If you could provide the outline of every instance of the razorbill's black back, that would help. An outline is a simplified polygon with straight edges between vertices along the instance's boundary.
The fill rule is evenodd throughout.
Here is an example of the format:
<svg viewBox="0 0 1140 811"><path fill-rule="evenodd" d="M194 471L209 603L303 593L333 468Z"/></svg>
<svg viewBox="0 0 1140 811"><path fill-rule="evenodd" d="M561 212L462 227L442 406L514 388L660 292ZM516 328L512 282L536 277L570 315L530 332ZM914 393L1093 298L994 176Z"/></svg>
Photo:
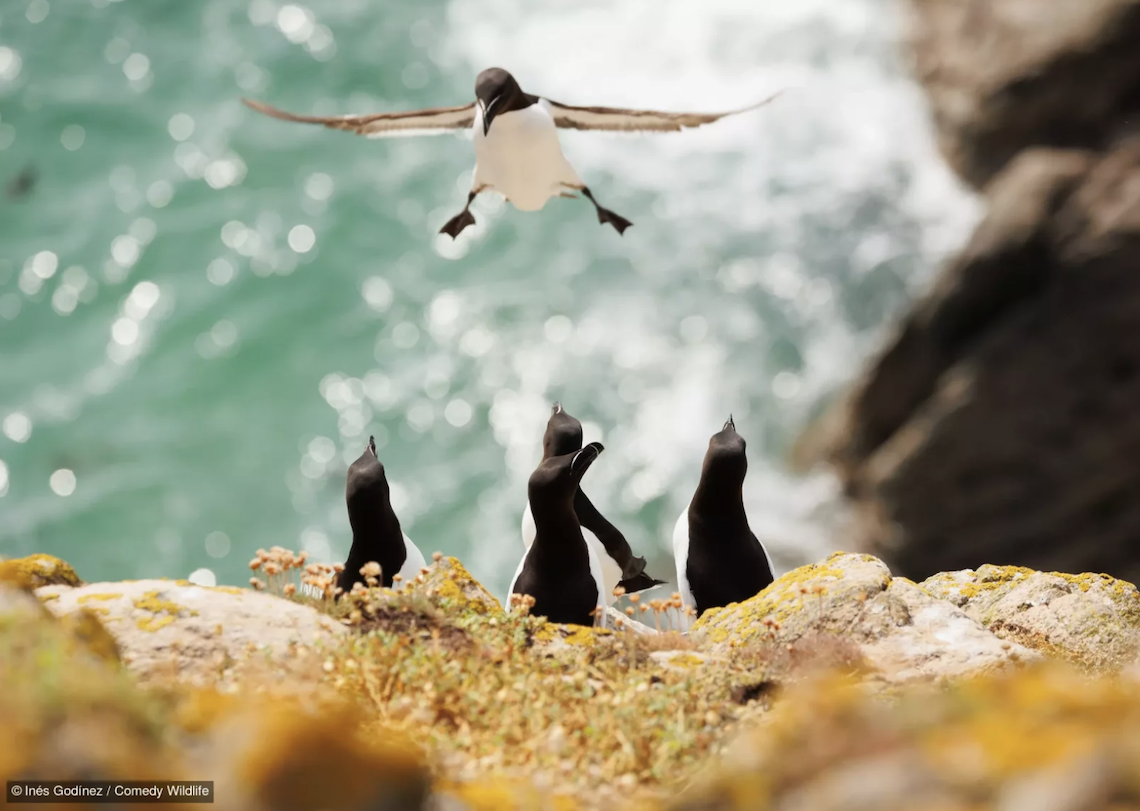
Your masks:
<svg viewBox="0 0 1140 811"><path fill-rule="evenodd" d="M377 562L381 568L381 582L384 587L392 587L394 575L399 573L405 582L415 578L425 565L425 559L413 542L403 534L399 521L390 503L390 491L384 467L377 456L374 438L369 436L369 442L361 456L350 465L347 476L346 497L349 520L353 534L352 544L344 569L338 576L337 585L346 592L351 590L355 583L365 581L359 570L368 562Z"/></svg>
<svg viewBox="0 0 1140 811"><path fill-rule="evenodd" d="M628 594L644 591L665 583L645 573L646 561L644 557L635 556L625 536L597 510L579 485L574 501L575 512L586 539L599 559L605 584L604 597L608 605L616 600L612 592L619 585ZM560 403L555 402L543 438L543 459L574 452L582 447L583 431L581 422L566 412ZM523 516L522 529L524 544L529 549L534 537L535 529L529 501Z"/></svg>
<svg viewBox="0 0 1140 811"><path fill-rule="evenodd" d="M750 529L743 505L742 487L747 471L746 444L730 417L722 430L712 436L704 460L699 484L688 508L680 517L675 527L673 540L678 582L685 607L695 607L698 616L709 609L749 599L774 581L772 567L765 549Z"/></svg>
<svg viewBox="0 0 1140 811"><path fill-rule="evenodd" d="M472 129L477 160L465 208L442 227L440 232L454 237L476 221L468 209L478 194L485 191L499 192L519 211L538 211L553 197L575 197L579 191L594 205L599 222L611 224L620 234L632 223L598 204L586 185L562 153L557 129L668 132L700 126L737 113L752 110L772 100L776 95L748 107L721 113L680 113L608 107L568 105L525 92L508 70L490 67L479 74L475 83L475 101L465 105L404 112L324 117L295 115L259 102L242 99L247 106L268 116L284 120L319 124L373 138L403 134L434 134L457 129Z"/></svg>
<svg viewBox="0 0 1140 811"><path fill-rule="evenodd" d="M543 460L528 480L528 498L532 507L536 530L534 542L524 554L508 592L508 601L513 594L529 595L535 601L529 612L536 616L546 616L551 622L595 625L595 612L605 611L600 568L580 529L574 510L574 495L582 476L603 450L603 445L594 442L577 451Z"/></svg>

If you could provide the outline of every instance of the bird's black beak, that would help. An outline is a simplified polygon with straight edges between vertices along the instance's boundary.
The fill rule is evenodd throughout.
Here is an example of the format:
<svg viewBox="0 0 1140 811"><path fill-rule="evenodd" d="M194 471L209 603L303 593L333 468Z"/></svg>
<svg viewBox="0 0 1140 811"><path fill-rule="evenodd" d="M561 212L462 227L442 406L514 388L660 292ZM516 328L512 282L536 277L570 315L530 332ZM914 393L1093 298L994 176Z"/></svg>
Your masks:
<svg viewBox="0 0 1140 811"><path fill-rule="evenodd" d="M558 414L562 411L562 404L558 401L554 401L552 408L552 416Z"/></svg>
<svg viewBox="0 0 1140 811"><path fill-rule="evenodd" d="M370 435L368 445L368 451L375 457L377 457L377 452L374 437Z"/></svg>
<svg viewBox="0 0 1140 811"><path fill-rule="evenodd" d="M735 425L731 413L729 418L723 426L722 431L731 429L735 432Z"/></svg>
<svg viewBox="0 0 1140 811"><path fill-rule="evenodd" d="M571 473L580 478L605 448L600 442L592 442L584 447L575 454L571 461Z"/></svg>
<svg viewBox="0 0 1140 811"><path fill-rule="evenodd" d="M483 127L485 138L488 133L495 115L494 108L501 102L501 97L497 96L488 102L479 102L482 109L483 117Z"/></svg>

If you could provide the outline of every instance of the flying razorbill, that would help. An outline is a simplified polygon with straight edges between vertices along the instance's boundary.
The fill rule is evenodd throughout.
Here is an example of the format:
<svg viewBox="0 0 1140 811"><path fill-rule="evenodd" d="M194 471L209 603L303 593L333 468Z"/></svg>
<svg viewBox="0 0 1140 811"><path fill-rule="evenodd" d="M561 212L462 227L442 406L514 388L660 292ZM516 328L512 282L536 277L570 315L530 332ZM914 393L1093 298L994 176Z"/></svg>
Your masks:
<svg viewBox="0 0 1140 811"><path fill-rule="evenodd" d="M695 609L698 617L710 608L723 606L751 598L773 582L773 568L766 550L750 529L743 504L742 487L747 472L746 443L737 431L731 415L722 430L711 437L697 488L688 508L676 522L673 539L678 585L684 607Z"/></svg>
<svg viewBox="0 0 1140 811"><path fill-rule="evenodd" d="M595 206L600 223L610 223L620 234L633 223L598 204L592 193L562 153L556 129L667 132L700 126L731 115L756 109L774 99L779 92L756 104L736 110L717 113L684 113L592 106L572 106L527 93L507 70L492 67L479 73L475 83L475 101L465 105L410 111L324 117L292 114L261 102L243 99L246 106L271 117L291 121L319 124L373 138L397 135L432 134L471 128L473 132L476 164L466 206L439 231L454 238L475 220L469 209L476 196L483 191L497 191L520 211L538 211L554 196L573 197L578 190Z"/></svg>
<svg viewBox="0 0 1140 811"><path fill-rule="evenodd" d="M360 570L366 563L375 562L381 566L381 585L391 589L395 574L399 573L406 584L415 578L426 564L424 556L412 541L404 534L390 501L390 492L383 464L378 459L374 438L370 436L367 446L360 457L349 467L346 486L346 502L353 539L344 569L338 576L336 585L348 593L356 582L365 582Z"/></svg>
<svg viewBox="0 0 1140 811"><path fill-rule="evenodd" d="M600 514L579 486L574 497L574 510L583 535L600 562L604 584L604 598L607 605L614 603L617 599L612 593L619 584L627 595L655 588L665 583L645 573L646 561L644 557L634 556L631 547L620 531ZM572 453L582 448L583 430L580 422L563 409L561 403L555 401L543 439L543 460ZM536 527L529 499L523 514L521 529L524 545L529 550L536 535Z"/></svg>

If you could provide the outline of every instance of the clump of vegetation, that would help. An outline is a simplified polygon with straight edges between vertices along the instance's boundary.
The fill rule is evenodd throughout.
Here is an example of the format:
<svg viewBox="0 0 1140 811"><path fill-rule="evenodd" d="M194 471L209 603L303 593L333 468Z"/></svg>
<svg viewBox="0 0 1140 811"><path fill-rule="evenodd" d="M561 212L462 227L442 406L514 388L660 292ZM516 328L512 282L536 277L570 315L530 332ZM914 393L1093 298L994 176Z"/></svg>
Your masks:
<svg viewBox="0 0 1140 811"><path fill-rule="evenodd" d="M402 731L425 747L439 773L459 782L490 777L507 781L536 778L571 796L616 792L625 800L663 795L689 779L699 765L726 742L741 720L766 708L771 700L770 685L792 679L794 665L813 657L824 661L824 641L805 642L798 646L752 646L731 659L684 655L659 661L653 653L695 651L690 637L668 629L668 618L683 611L680 596L642 602L635 593L626 612L661 632L634 632L631 622L615 631L553 624L530 614L527 598L517 598L512 613L480 613L469 600L456 603L446 583L451 574L438 579L427 573L394 589L379 588L380 568L373 562L360 570L366 581L345 594L336 594L334 568L318 571L289 550L272 550L250 562L253 570L277 579L303 567L316 599L280 579L265 582L265 588L322 609L359 631L323 658L323 679L381 729ZM830 658L848 665L856 657L845 647Z"/></svg>

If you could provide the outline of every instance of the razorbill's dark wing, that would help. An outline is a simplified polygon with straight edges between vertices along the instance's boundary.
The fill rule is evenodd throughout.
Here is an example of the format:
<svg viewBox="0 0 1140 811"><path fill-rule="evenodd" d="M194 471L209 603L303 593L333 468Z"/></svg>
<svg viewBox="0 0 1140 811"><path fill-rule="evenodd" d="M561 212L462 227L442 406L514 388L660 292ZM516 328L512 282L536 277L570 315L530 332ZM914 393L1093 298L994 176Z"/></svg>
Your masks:
<svg viewBox="0 0 1140 811"><path fill-rule="evenodd" d="M591 106L570 106L548 99L556 127L582 130L643 131L670 132L714 122L724 117L756 109L772 101L784 91L780 91L760 102L740 109L716 113L687 113Z"/></svg>
<svg viewBox="0 0 1140 811"><path fill-rule="evenodd" d="M281 110L264 103L247 99L241 99L251 109L274 118L297 122L319 124L329 128L348 131L371 138L410 135L438 134L448 131L467 129L474 125L475 103L454 107L431 108L416 111L323 117L298 115Z"/></svg>

